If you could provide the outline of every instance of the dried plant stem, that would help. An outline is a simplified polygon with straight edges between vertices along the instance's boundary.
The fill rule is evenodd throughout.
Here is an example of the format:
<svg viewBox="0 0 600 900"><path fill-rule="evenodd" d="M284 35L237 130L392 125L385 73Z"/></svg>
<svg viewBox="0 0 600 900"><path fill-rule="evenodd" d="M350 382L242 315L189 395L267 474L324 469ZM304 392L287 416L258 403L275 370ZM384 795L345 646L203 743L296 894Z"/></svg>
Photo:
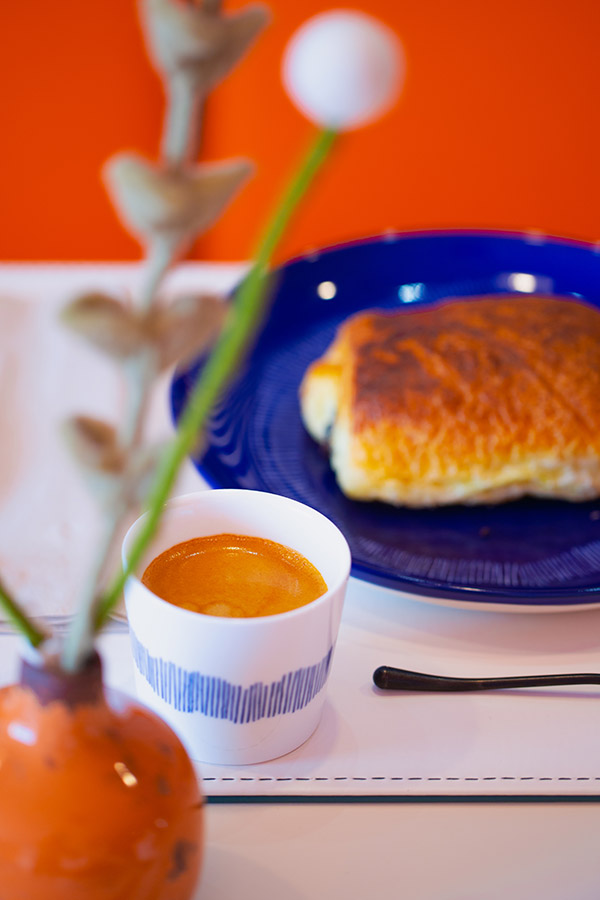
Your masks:
<svg viewBox="0 0 600 900"><path fill-rule="evenodd" d="M92 646L94 637L94 622L97 616L96 607L107 580L108 570L113 561L115 548L121 536L122 524L132 512L132 507L126 503L114 503L108 510L96 560L66 636L62 656L62 665L66 671L74 671L87 656ZM129 387L128 395L129 405L121 431L121 441L127 459L132 459L142 440L145 417L156 372L156 362L153 353L146 352L133 359L125 369ZM169 241L157 240L149 252L140 300L143 309L151 308L161 282L175 256L175 249Z"/></svg>
<svg viewBox="0 0 600 900"><path fill-rule="evenodd" d="M149 249L147 258L142 286L140 291L139 304L142 310L148 310L153 304L159 287L166 273L175 259L177 249L168 239L156 239Z"/></svg>
<svg viewBox="0 0 600 900"><path fill-rule="evenodd" d="M94 622L99 618L98 608L116 544L120 538L122 523L132 510L129 504L118 504L109 511L97 560L66 637L62 655L62 664L66 671L74 671L87 656L92 646L95 632ZM167 106L162 147L163 160L168 164L179 166L185 162L191 150L196 111L199 103L198 91L190 77L182 73L171 78L167 86ZM129 386L129 407L121 432L122 445L128 459L132 459L142 440L145 417L156 373L156 361L152 353L144 353L126 369ZM142 310L149 310L154 303L162 280L177 256L178 247L165 236L154 241L149 248L139 303Z"/></svg>
<svg viewBox="0 0 600 900"><path fill-rule="evenodd" d="M94 633L94 622L97 616L96 607L106 582L108 569L113 561L115 547L120 539L122 524L133 510L129 503L114 503L108 510L102 539L98 550L97 559L66 637L62 657L62 664L66 671L74 671L87 656L93 643ZM144 421L156 372L156 361L153 353L144 353L132 361L126 370L129 384L129 407L121 432L121 439L127 459L133 459L142 442ZM122 482L127 478L127 473L123 473Z"/></svg>
<svg viewBox="0 0 600 900"><path fill-rule="evenodd" d="M200 128L199 108L200 104L200 93L196 81L187 72L182 72L171 78L167 87L168 95L167 110L161 148L162 157L166 163L178 166L191 156L193 148L198 145Z"/></svg>
<svg viewBox="0 0 600 900"><path fill-rule="evenodd" d="M220 393L238 364L261 319L268 298L269 260L293 213L328 155L335 137L335 132L326 130L320 132L293 178L279 205L276 209L259 243L252 268L236 293L232 313L194 388L178 427L177 434L162 459L149 499L146 519L131 550L127 565L110 586L100 603L95 628L100 628L118 602L126 580L136 568L156 529L181 464L196 444L198 435Z"/></svg>

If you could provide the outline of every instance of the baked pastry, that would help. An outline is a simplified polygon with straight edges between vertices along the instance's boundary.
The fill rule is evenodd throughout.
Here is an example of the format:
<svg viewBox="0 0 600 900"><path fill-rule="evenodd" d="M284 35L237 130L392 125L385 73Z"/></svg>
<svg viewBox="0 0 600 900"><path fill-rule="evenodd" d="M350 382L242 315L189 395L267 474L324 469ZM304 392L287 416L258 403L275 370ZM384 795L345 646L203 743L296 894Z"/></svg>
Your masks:
<svg viewBox="0 0 600 900"><path fill-rule="evenodd" d="M343 322L327 352L307 369L300 388L301 417L313 439L328 446L331 463L341 490L349 497L419 507L456 503L497 503L527 494L580 501L600 496L600 310L573 299L539 295L508 294L452 299L423 309L407 308L392 312L373 310L358 314Z"/></svg>

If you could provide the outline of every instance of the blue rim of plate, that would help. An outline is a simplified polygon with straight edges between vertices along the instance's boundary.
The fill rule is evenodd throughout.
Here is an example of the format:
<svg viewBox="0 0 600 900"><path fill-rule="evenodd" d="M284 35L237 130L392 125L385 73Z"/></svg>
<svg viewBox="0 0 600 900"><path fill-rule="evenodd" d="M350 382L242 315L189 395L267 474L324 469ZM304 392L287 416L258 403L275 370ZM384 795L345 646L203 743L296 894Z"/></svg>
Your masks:
<svg viewBox="0 0 600 900"><path fill-rule="evenodd" d="M349 500L340 492L324 452L307 436L300 419L296 392L307 365L327 348L340 321L363 308L423 307L445 297L533 290L571 296L600 307L600 251L595 244L532 233L466 229L392 233L317 250L286 263L274 273L276 284L270 311L248 357L222 397L208 424L204 452L192 462L211 487L234 487L279 493L313 506L335 522L348 539L352 554L352 575L368 582L431 600L450 600L471 606L495 604L501 608L552 609L600 605L600 501L579 503L525 499L495 506L443 507L432 510L411 510ZM176 423L203 362L198 360L175 373L171 388L172 413Z"/></svg>

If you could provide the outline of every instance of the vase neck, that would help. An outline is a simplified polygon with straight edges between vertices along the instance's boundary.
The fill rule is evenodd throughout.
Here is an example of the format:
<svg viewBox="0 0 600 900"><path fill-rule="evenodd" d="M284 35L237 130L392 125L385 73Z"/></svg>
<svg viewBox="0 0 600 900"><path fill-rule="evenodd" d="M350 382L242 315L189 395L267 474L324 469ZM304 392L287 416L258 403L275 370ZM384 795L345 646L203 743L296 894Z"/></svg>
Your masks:
<svg viewBox="0 0 600 900"><path fill-rule="evenodd" d="M41 704L45 705L57 700L71 707L83 704L94 704L103 698L102 666L99 655L94 651L81 668L74 672L68 672L61 668L56 658L43 659L37 664L25 658L21 660L21 684L33 691Z"/></svg>

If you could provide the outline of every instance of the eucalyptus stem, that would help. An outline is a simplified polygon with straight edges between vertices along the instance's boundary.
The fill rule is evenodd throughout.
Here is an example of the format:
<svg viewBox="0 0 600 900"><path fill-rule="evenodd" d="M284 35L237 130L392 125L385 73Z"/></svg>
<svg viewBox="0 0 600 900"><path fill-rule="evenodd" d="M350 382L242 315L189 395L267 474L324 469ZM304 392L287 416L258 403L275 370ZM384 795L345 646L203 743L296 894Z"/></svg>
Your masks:
<svg viewBox="0 0 600 900"><path fill-rule="evenodd" d="M199 103L199 91L196 79L187 72L182 71L171 77L167 86L168 98L167 110L161 148L161 154L166 163L178 165L187 160L192 153L193 145L197 143L199 128L198 118L196 114Z"/></svg>
<svg viewBox="0 0 600 900"><path fill-rule="evenodd" d="M74 671L88 654L95 634L94 623L97 616L97 606L104 584L108 567L111 563L114 548L120 535L120 528L129 510L119 505L107 512L107 519L95 564L65 638L61 661L65 671ZM129 406L121 430L121 442L127 458L131 459L141 441L142 428L156 371L156 364L153 354L146 352L133 360L126 371L129 388ZM158 239L149 247L140 297L140 309L146 312L152 307L161 283L175 257L176 249L169 240Z"/></svg>
<svg viewBox="0 0 600 900"><path fill-rule="evenodd" d="M152 305L161 282L172 264L176 256L176 247L168 240L164 238L156 238L149 248L145 267L144 278L140 292L140 308L146 312Z"/></svg>
<svg viewBox="0 0 600 900"><path fill-rule="evenodd" d="M89 652L94 638L94 622L97 616L96 609L105 580L107 568L111 564L113 551L119 537L121 525L130 510L120 505L108 512L104 532L96 562L66 635L62 655L62 664L66 671L74 671ZM128 374L129 388L129 407L121 431L121 439L127 458L131 459L141 441L142 428L156 369L154 355L146 353L134 360ZM151 307L159 285L173 259L173 248L166 242L158 242L151 250L147 260L144 287L142 291L141 304L146 309Z"/></svg>
<svg viewBox="0 0 600 900"><path fill-rule="evenodd" d="M231 314L223 331L196 383L179 423L176 435L162 459L148 499L146 518L131 549L127 563L99 602L96 629L100 628L118 602L127 579L136 569L155 532L181 464L197 442L198 436L222 390L234 371L259 324L267 304L269 278L268 263L290 219L328 155L336 136L333 130L322 130L317 136L293 177L267 225L258 245L252 267L236 293Z"/></svg>

